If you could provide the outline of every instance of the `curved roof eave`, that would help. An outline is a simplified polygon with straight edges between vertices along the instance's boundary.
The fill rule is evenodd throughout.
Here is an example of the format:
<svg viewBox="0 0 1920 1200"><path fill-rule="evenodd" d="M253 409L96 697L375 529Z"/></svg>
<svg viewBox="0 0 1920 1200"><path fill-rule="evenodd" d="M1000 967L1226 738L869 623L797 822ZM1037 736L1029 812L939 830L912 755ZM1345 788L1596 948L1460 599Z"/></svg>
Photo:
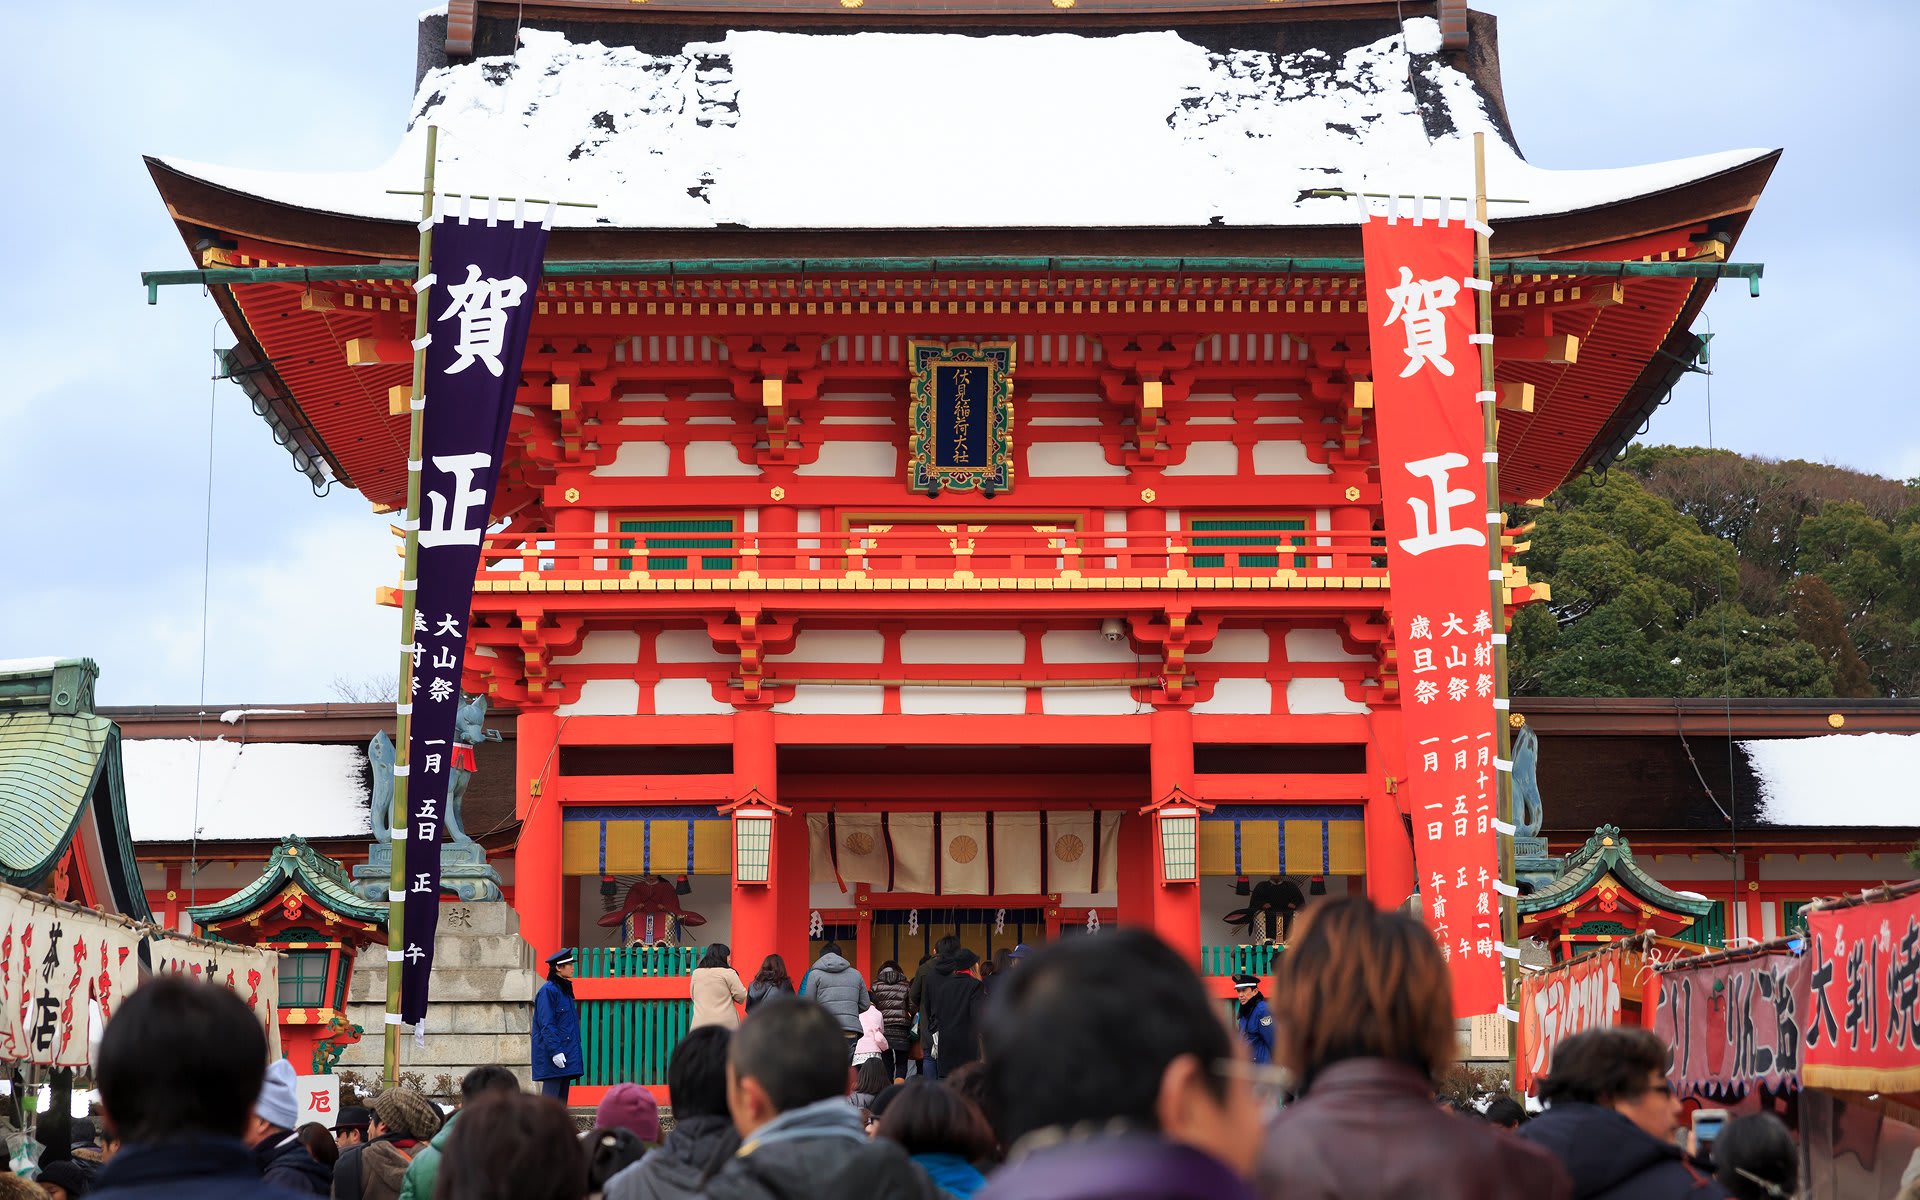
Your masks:
<svg viewBox="0 0 1920 1200"><path fill-rule="evenodd" d="M1156 226L745 228L555 228L550 240L554 259L834 257L999 254L1053 255L1332 256L1359 252L1358 228L1344 225ZM148 170L190 249L204 232L247 237L346 261L411 260L417 251L417 231L411 222L302 208L204 180L159 157L146 156ZM1782 151L1775 148L1729 168L1664 189L1562 213L1515 217L1498 222L1496 249L1500 257L1569 257L1579 250L1703 222L1744 220L1754 207Z"/></svg>

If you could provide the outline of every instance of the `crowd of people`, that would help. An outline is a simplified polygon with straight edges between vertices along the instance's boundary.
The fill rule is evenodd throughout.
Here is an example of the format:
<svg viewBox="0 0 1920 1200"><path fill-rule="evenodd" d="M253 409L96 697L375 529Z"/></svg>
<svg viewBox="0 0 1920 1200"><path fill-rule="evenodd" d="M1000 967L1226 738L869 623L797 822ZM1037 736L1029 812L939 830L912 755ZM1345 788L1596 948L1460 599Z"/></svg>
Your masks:
<svg viewBox="0 0 1920 1200"><path fill-rule="evenodd" d="M1599 1029L1565 1038L1551 1062L1538 1115L1508 1100L1465 1114L1437 1100L1436 1085L1456 1054L1447 966L1417 920L1349 898L1323 902L1305 919L1270 981L1239 976L1231 1018L1188 963L1150 933L1120 928L1011 955L983 982L973 953L946 938L911 977L889 962L870 984L830 945L796 985L776 958L744 984L716 946L693 979L697 1025L673 1049L666 1077L672 1120L665 1132L653 1092L631 1083L609 1089L584 1133L556 1096L527 1094L506 1066L479 1066L463 1079L459 1107L447 1118L418 1094L391 1088L329 1130L295 1126L291 1069L267 1062L265 1037L242 1003L225 989L171 979L151 981L125 1000L101 1043L96 1075L112 1153L84 1176L70 1155L54 1156L35 1183L8 1176L0 1196L88 1196L112 1200L333 1195L344 1200L796 1200L871 1197L887 1200L1469 1200L1778 1200L1796 1195L1800 1168L1792 1135L1776 1117L1760 1113L1727 1123L1708 1155L1675 1141L1682 1110L1667 1079L1665 1047L1643 1029ZM545 1061L557 1071L573 1048L559 1047ZM916 1039L928 1050L916 1061L903 1051Z"/></svg>

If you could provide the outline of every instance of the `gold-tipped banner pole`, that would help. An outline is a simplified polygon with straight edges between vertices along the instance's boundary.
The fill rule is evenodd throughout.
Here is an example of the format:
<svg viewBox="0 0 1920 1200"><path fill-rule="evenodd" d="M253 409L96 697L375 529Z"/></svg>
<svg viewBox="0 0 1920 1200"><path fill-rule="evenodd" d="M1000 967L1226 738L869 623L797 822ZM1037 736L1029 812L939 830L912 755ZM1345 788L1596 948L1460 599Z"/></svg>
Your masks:
<svg viewBox="0 0 1920 1200"><path fill-rule="evenodd" d="M1505 612L1505 585L1502 552L1504 522L1488 521L1490 611L1494 624L1493 647L1496 759L1510 765L1512 756ZM1512 834L1496 834L1498 874L1505 890L1500 897L1501 941L1505 947L1518 947L1518 922L1514 896L1509 894L1515 885L1515 845ZM1478 279L1491 280L1490 241L1487 232L1487 200L1484 133L1474 133L1476 244L1475 271ZM1485 480L1489 514L1500 511L1496 403L1482 403ZM1511 766L1494 771L1495 809L1499 821L1511 828L1514 817ZM1504 1006L1517 1011L1518 959L1502 954ZM1480 343L1481 393L1496 391L1493 345L1489 339ZM1492 331L1492 290L1477 290L1477 331L1490 338ZM1518 1029L1508 1027L1507 1034L1510 1089L1517 1093Z"/></svg>
<svg viewBox="0 0 1920 1200"><path fill-rule="evenodd" d="M420 460L422 455L426 361L425 339L429 329L428 289L423 282L430 273L437 136L437 125L427 127L415 299L414 349L409 400L410 423L404 569L401 596L401 631L394 773L389 830L391 857L389 884L387 991L384 1021L384 1085L391 1087L397 1081L404 940L411 713L416 662L413 654L421 490Z"/></svg>

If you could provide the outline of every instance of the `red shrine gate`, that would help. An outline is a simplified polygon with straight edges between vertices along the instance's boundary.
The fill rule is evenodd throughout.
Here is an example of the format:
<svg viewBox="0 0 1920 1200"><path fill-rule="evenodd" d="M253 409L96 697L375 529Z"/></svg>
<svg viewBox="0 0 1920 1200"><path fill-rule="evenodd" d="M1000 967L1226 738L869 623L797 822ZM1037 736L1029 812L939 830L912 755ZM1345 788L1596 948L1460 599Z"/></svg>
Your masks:
<svg viewBox="0 0 1920 1200"><path fill-rule="evenodd" d="M1523 504L1621 447L1692 351L1688 329L1773 165L1769 153L1623 172L1607 186L1527 166L1500 132L1495 58L1464 53L1486 20L1452 5L1359 3L1318 24L1310 7L1197 2L1191 29L1157 5L1085 0L1075 9L943 3L937 15L983 37L914 39L933 9L917 0L864 7L798 0L777 14L678 0L557 15L523 39L513 7L484 1L421 33L446 121L506 111L489 93L579 69L577 42L626 39L692 99L516 142L555 180L615 159L640 180L783 110L766 99L805 73L754 70L842 49L803 21L902 30L901 53L1025 52L1024 34L1099 30L1050 42L1094 88L1115 77L1199 98L1121 140L1144 181L1198 169L1234 196L1232 215L1175 219L1161 193L1103 177L1088 195L981 174L951 181L997 221L904 229L856 186L836 229L723 219L712 198L757 212L792 192L669 178L638 211L617 187L555 229L474 602L464 685L518 711L513 901L538 951L656 939L729 943L743 972L775 950L797 971L824 937L853 938L858 960L905 956L952 928L982 949L1112 921L1151 927L1217 974L1229 966L1210 948L1249 941L1248 913L1285 887L1402 902L1414 885L1400 719L1404 680L1391 629L1366 306L1349 201L1314 199L1342 175L1317 168L1304 188L1241 189L1255 115L1311 140L1343 127L1241 83L1237 58L1204 49L1246 25L1300 23L1299 73L1357 55L1379 80L1411 79L1415 35L1426 70L1456 77L1459 175L1468 174L1471 129L1489 129L1498 167L1550 197L1501 216L1493 274L1503 504ZM385 512L402 502L412 292L398 270L273 271L408 259L416 233L341 176L319 212L299 183L150 160L150 169L243 345L235 357L264 412ZM1329 161L1373 163L1364 140L1428 108L1390 86L1362 95L1330 76L1325 87L1367 114ZM1150 37L1191 80L1115 76L1130 30ZM672 980L582 979L581 996L665 995ZM1509 561L1508 607L1546 595ZM497 117L537 125L565 106ZM646 124L699 108L698 126ZM467 58L515 54L513 71Z"/></svg>

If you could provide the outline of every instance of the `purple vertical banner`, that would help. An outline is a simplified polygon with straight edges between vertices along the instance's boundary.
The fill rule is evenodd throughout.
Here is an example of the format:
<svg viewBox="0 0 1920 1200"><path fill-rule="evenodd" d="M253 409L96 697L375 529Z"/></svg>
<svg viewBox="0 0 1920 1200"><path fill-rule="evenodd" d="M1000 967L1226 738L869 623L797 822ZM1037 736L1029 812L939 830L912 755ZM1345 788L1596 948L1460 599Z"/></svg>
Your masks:
<svg viewBox="0 0 1920 1200"><path fill-rule="evenodd" d="M429 336L423 392L425 397L413 652L412 722L409 753L407 877L390 885L405 888L401 1019L413 1025L426 1014L438 919L444 810L457 750L454 738L472 593L494 498L548 238L544 222L438 216L432 244Z"/></svg>

